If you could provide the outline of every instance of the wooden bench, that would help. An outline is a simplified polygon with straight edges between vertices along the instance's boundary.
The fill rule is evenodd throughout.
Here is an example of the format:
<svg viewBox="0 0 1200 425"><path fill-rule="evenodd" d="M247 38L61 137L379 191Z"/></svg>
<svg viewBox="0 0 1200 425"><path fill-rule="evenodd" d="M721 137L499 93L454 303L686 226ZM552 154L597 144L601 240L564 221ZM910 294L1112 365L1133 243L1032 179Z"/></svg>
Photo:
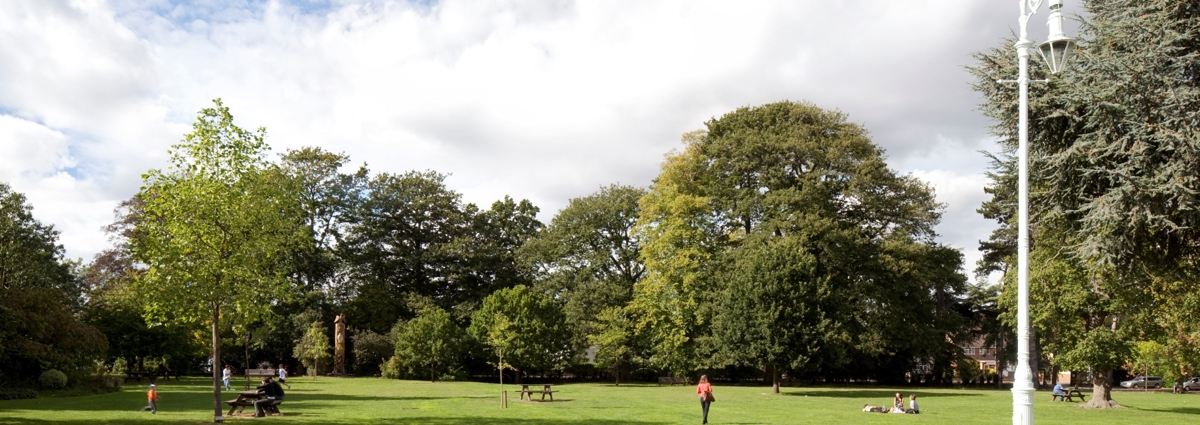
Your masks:
<svg viewBox="0 0 1200 425"><path fill-rule="evenodd" d="M670 385L680 384L681 385L686 385L687 383L686 378L676 377L659 377L657 382L661 385L665 384Z"/></svg>
<svg viewBox="0 0 1200 425"><path fill-rule="evenodd" d="M245 389L249 390L251 386L251 382L250 378L255 377L272 377L276 376L276 369L246 369L245 372L246 382Z"/></svg>

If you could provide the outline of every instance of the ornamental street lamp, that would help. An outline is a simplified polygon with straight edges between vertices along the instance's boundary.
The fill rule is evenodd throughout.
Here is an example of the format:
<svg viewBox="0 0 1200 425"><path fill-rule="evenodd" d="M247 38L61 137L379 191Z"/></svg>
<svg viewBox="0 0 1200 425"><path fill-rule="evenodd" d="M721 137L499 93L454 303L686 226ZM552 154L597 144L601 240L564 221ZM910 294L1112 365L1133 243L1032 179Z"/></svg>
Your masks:
<svg viewBox="0 0 1200 425"><path fill-rule="evenodd" d="M1018 356L1013 388L1013 425L1033 425L1032 397L1034 392L1033 377L1029 364L1029 341L1030 335L1029 318L1028 251L1028 103L1028 69L1029 49L1034 43L1027 38L1027 21L1040 7L1042 0L1018 0L1020 4L1020 38L1015 45L1019 60L1019 74L1017 82L1019 86L1019 140L1018 159L1019 163L1018 262L1018 324L1017 328ZM1066 66L1071 56L1074 40L1064 35L1062 29L1061 0L1050 0L1048 21L1049 33L1048 40L1038 46L1039 53L1052 74L1062 71Z"/></svg>

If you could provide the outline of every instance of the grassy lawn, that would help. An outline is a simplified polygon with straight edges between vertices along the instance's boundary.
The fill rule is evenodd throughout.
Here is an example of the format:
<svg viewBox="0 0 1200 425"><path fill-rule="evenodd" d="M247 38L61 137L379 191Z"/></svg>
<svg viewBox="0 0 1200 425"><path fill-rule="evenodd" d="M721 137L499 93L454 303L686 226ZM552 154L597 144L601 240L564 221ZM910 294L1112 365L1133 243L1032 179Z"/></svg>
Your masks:
<svg viewBox="0 0 1200 425"><path fill-rule="evenodd" d="M557 386L556 402L525 402L516 400L515 387L508 386L510 397L509 409L499 409L499 385L465 382L437 383L360 378L295 378L282 409L284 417L253 418L248 414L227 418L227 423L368 424L414 423L427 424L637 424L700 423L699 405L691 387L663 387L651 385L572 384ZM783 394L773 396L766 387L715 386L716 399L709 416L713 424L848 423L877 424L1011 424L1011 397L1008 391L982 390L800 387L785 388ZM211 385L201 378L186 378L181 382L166 382L159 384L161 399L157 416L143 411L145 386L129 385L121 392L101 395L0 401L0 424L198 424L211 420ZM1132 408L1110 411L1094 411L1075 408L1076 404L1050 402L1049 392L1039 392L1035 398L1036 422L1070 424L1191 423L1200 418L1200 396L1168 394L1114 393L1116 400ZM859 412L863 404L886 405L895 391L916 392L923 411L920 415L875 414ZM236 397L223 393L226 400Z"/></svg>

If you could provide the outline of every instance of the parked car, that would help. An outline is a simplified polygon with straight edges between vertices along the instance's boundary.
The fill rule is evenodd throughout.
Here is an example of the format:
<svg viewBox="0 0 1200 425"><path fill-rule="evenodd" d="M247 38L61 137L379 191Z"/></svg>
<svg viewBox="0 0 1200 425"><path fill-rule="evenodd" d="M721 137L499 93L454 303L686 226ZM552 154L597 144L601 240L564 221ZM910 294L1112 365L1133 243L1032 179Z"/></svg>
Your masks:
<svg viewBox="0 0 1200 425"><path fill-rule="evenodd" d="M1129 380L1121 382L1120 386L1124 388L1161 388L1164 384L1163 378L1159 377L1152 376L1148 377L1139 377Z"/></svg>
<svg viewBox="0 0 1200 425"><path fill-rule="evenodd" d="M1200 390L1200 377L1190 377L1192 378L1187 378L1181 381L1180 384L1184 392L1196 390Z"/></svg>

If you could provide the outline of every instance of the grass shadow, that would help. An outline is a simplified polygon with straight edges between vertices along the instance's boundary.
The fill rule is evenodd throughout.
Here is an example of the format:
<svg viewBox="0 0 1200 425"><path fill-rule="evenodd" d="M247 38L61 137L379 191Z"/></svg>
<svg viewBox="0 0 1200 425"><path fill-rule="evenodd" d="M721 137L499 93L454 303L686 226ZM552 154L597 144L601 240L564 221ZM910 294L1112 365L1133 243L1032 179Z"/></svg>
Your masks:
<svg viewBox="0 0 1200 425"><path fill-rule="evenodd" d="M1155 412L1172 413L1192 415L1200 415L1200 408L1196 407L1175 407L1173 408L1152 409L1146 408L1136 408L1139 410Z"/></svg>
<svg viewBox="0 0 1200 425"><path fill-rule="evenodd" d="M607 425L630 424L652 425L665 424L669 422L591 419L585 420L484 417L473 417L446 418L434 417L386 418L358 419L342 419L329 418L321 422L331 424L369 424L373 425L396 424L462 425L482 424L491 425L552 425L556 424L569 425ZM143 420L131 421L127 419L118 420L66 419L45 420L39 419L13 418L0 418L0 425L41 425L45 424L94 425L111 425L137 423L174 424L196 424L196 420L163 420L164 418L152 418L148 417ZM282 418L273 417L277 419L286 419L286 413ZM240 423L243 418L237 418Z"/></svg>
<svg viewBox="0 0 1200 425"><path fill-rule="evenodd" d="M783 395L794 396L822 397L835 398L862 398L879 399L877 398L889 399L893 398L896 392L901 392L906 399L911 394L917 394L919 399L926 398L961 397L978 397L982 394L962 392L928 392L908 390L893 390L873 389L851 390L841 389L837 390L815 389L811 391L797 390L793 390L782 393Z"/></svg>

